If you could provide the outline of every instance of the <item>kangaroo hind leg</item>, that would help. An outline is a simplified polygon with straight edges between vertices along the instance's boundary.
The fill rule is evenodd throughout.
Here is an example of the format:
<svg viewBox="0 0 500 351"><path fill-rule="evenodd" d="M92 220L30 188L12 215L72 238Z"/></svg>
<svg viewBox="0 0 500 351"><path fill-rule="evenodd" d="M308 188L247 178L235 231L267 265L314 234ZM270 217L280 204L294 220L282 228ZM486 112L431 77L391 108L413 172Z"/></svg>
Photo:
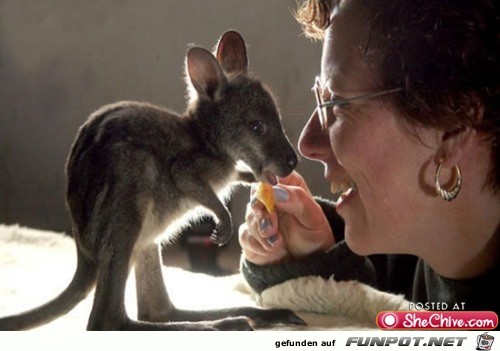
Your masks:
<svg viewBox="0 0 500 351"><path fill-rule="evenodd" d="M172 320L172 312L175 308L170 300L163 278L161 257L160 250L160 245L153 243L138 252L135 259L135 269L138 317L139 320L154 322L165 322Z"/></svg>

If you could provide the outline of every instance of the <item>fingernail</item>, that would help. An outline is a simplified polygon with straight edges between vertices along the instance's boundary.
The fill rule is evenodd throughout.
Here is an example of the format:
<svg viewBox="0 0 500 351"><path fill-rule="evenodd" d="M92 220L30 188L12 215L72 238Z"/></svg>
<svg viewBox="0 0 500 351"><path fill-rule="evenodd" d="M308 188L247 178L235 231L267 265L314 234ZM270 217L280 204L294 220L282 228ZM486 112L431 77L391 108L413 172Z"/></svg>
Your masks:
<svg viewBox="0 0 500 351"><path fill-rule="evenodd" d="M283 202L288 201L289 197L289 195L288 191L280 187L276 186L273 187L274 194L276 201L281 202Z"/></svg>
<svg viewBox="0 0 500 351"><path fill-rule="evenodd" d="M260 222L259 229L260 227L261 232L263 232L270 228L272 225L272 224L269 218L263 218Z"/></svg>
<svg viewBox="0 0 500 351"><path fill-rule="evenodd" d="M250 206L253 207L257 202L258 201L256 197L254 196L252 196L250 200Z"/></svg>
<svg viewBox="0 0 500 351"><path fill-rule="evenodd" d="M278 235L276 234L275 234L271 236L266 239L267 243L272 246L273 245L275 244L273 243L276 243L278 239Z"/></svg>

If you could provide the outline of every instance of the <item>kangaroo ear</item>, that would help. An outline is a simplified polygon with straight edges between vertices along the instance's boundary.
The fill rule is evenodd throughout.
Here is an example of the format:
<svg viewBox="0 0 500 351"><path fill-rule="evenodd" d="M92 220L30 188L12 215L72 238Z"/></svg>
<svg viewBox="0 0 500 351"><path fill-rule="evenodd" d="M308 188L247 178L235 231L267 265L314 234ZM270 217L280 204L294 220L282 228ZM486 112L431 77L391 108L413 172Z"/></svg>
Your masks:
<svg viewBox="0 0 500 351"><path fill-rule="evenodd" d="M225 72L230 75L241 75L247 73L248 63L247 52L245 42L239 33L233 30L231 30L224 33L217 44L216 57Z"/></svg>
<svg viewBox="0 0 500 351"><path fill-rule="evenodd" d="M209 99L214 101L219 99L222 88L227 81L227 80L219 64L213 55L208 50L197 47L189 48L187 55L187 71L192 84L194 88L201 97L208 97Z"/></svg>

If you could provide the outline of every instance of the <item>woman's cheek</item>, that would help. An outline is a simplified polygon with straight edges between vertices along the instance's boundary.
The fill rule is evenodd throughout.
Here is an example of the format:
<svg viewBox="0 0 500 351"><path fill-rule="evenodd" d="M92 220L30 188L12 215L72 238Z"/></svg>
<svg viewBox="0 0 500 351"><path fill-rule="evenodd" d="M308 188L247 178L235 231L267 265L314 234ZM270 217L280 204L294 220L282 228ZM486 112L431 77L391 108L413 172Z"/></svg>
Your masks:
<svg viewBox="0 0 500 351"><path fill-rule="evenodd" d="M340 121L336 121L333 125L330 126L329 134L330 142L331 147L336 157L341 159L346 152L347 145L353 140L349 140L349 132L346 124Z"/></svg>

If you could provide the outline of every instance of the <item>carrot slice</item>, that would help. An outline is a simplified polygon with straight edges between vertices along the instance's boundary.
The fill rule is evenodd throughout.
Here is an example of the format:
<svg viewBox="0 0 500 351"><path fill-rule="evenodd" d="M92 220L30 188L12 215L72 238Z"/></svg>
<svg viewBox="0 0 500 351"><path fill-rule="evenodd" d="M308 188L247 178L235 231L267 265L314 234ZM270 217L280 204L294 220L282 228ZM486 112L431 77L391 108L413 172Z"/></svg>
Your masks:
<svg viewBox="0 0 500 351"><path fill-rule="evenodd" d="M255 192L255 196L265 207L269 213L272 213L274 209L275 205L275 200L273 188L269 183L263 182L259 182L256 188Z"/></svg>

